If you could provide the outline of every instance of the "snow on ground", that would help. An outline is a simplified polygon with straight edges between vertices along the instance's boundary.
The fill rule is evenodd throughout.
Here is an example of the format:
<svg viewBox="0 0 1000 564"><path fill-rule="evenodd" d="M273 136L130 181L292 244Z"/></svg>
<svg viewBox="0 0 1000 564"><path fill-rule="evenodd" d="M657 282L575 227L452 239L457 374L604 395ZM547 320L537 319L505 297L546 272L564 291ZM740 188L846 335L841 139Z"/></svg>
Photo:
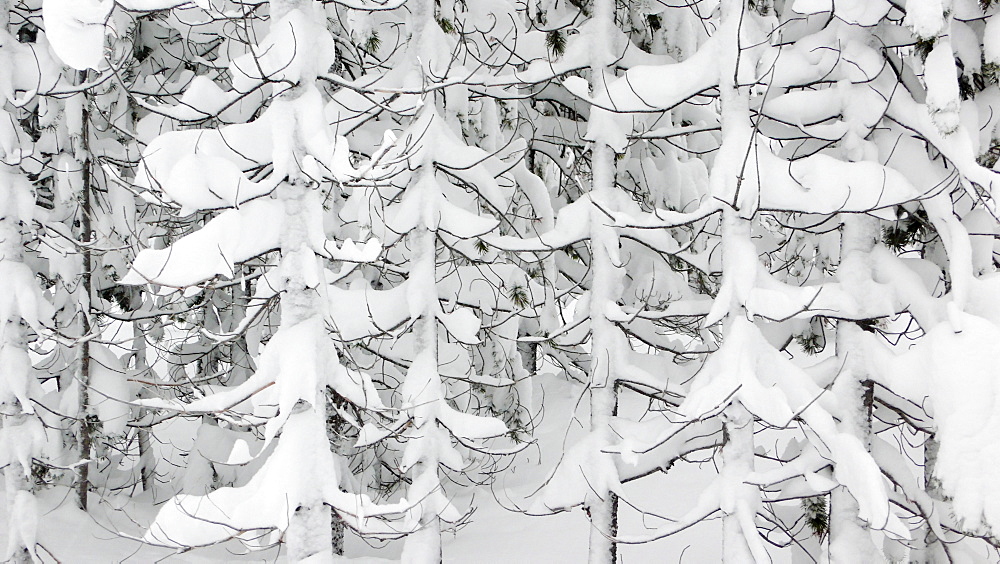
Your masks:
<svg viewBox="0 0 1000 564"><path fill-rule="evenodd" d="M475 510L470 523L457 532L444 534L444 561L451 563L573 563L586 561L588 522L582 509L550 516L526 516L512 509L530 505L527 497L544 479L557 461L562 444L573 444L582 434L587 412L577 413L578 422L568 420L582 387L553 374L543 374L536 385L536 397L545 397L546 415L537 434L539 448L532 447L523 452L504 482L495 484L493 491L460 492L455 501L459 507L468 507L474 494ZM174 564L284 562L283 552L275 548L251 553L235 542L178 553L173 550L149 546L137 541L157 510L148 496L91 499L92 510L88 515L76 509L66 488L45 490L40 496L43 528L39 533L40 543L62 563L87 564L122 562L135 564L157 562ZM627 485L627 491L648 509L667 516L680 516L715 475L711 461L701 464L678 464L666 475L653 476ZM620 547L622 562L704 563L721 561L721 520L706 521L676 536L648 544ZM374 563L399 558L403 541L375 542L349 535L346 544L346 555L351 562ZM634 534L663 524L659 517L642 515L622 503L619 530ZM643 403L634 397L621 404L622 415L642 409ZM6 516L0 508L0 531L6 531ZM779 555L775 562L791 562L786 555ZM157 493L157 502L168 498L165 492ZM54 562L42 551L47 562ZM585 411L586 401L579 404Z"/></svg>

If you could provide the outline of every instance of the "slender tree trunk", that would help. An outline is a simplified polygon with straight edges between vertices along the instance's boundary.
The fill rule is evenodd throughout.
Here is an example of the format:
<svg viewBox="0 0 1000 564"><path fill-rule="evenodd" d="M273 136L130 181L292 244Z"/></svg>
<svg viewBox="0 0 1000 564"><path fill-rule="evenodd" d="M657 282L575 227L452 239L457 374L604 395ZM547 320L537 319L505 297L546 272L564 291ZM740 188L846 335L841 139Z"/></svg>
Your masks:
<svg viewBox="0 0 1000 564"><path fill-rule="evenodd" d="M598 493L602 496L588 507L591 524L589 542L589 560L590 564L613 563L618 561L617 545L612 539L618 533L618 496L612 492L604 490ZM617 414L617 392L613 386L591 388L591 425L592 433L605 431L601 434L610 435L610 419Z"/></svg>
<svg viewBox="0 0 1000 564"><path fill-rule="evenodd" d="M155 458L150 439L150 430L145 427L138 427L137 436L139 455L139 465L141 484L144 492L151 492L155 483ZM141 374L148 373L147 348L145 330L137 321L134 325L133 349L135 357L134 366L136 373ZM138 414L138 418L141 422L150 412L147 408L140 408ZM140 392L140 397L147 395L144 387Z"/></svg>
<svg viewBox="0 0 1000 564"><path fill-rule="evenodd" d="M721 454L720 480L723 535L723 563L728 564L741 564L753 562L769 562L768 553L758 537L756 517L760 507L760 494L758 486L746 483L746 478L754 472L755 460L753 427L755 419L737 396L723 412L723 446ZM727 284L741 284L742 281L731 282L736 276L752 276L757 260L752 241L750 221L740 216L740 209L726 209L722 219L723 276L728 276ZM737 329L734 324L750 324L745 306L736 289L724 326L724 334Z"/></svg>
<svg viewBox="0 0 1000 564"><path fill-rule="evenodd" d="M79 209L78 216L82 261L82 275L77 294L80 301L80 333L83 339L77 346L77 377L80 388L78 416L78 434L79 454L81 462L78 468L78 477L76 485L77 503L81 509L87 510L88 501L90 460L97 423L96 417L90 414L89 388L90 384L90 341L87 337L92 330L91 323L92 262L91 187L92 182L87 101L84 92L76 95L83 96L81 121L82 127L76 149L76 158L82 168L82 185L79 197ZM86 82L86 71L81 71L79 78L80 83Z"/></svg>
<svg viewBox="0 0 1000 564"><path fill-rule="evenodd" d="M602 237L594 237L593 267L595 282L592 288L591 317L593 339L592 350L590 398L590 433L600 436L599 445L609 445L615 440L611 426L611 419L617 415L618 398L612 361L614 344L611 333L618 329L606 318L607 291L611 290L597 280L607 277L612 267L610 258L603 249L598 249ZM617 545L611 538L617 535L618 499L613 492L604 489L592 492L593 499L587 508L591 522L589 563L593 564L617 562ZM594 463L600 468L599 472L613 470L610 460L598 460Z"/></svg>
<svg viewBox="0 0 1000 564"><path fill-rule="evenodd" d="M837 329L836 351L843 365L840 375L833 386L833 391L850 411L841 423L841 430L856 436L869 450L871 441L871 413L873 398L872 383L867 380L860 355L862 348L857 342L862 330L854 321L839 321ZM831 504L829 521L831 562L835 564L850 564L862 560L875 562L882 558L881 552L872 541L869 524L858 518L859 506L855 498L843 485L831 491ZM874 218L858 214L845 215L842 234L841 261L837 276L849 291L861 292L865 281L870 279L870 267L866 262L877 240L878 224Z"/></svg>
<svg viewBox="0 0 1000 564"><path fill-rule="evenodd" d="M327 388L328 405L333 409L328 409L327 420L327 432L331 439L331 448L338 454L342 454L345 448L344 439L344 434L350 426L337 409L338 404L343 401L340 397L329 388ZM336 555L343 555L346 529L345 523L336 511L331 511L331 522L332 552Z"/></svg>
<svg viewBox="0 0 1000 564"><path fill-rule="evenodd" d="M732 207L724 211L721 225L723 274L726 293L721 292L717 299L728 299L728 308L727 324L747 323L746 294L759 267L755 248L751 236L750 219L756 214L760 197L757 186L743 180L757 171L746 170L749 155L756 150L756 141L749 110L749 87L740 83L741 69L754 67L753 53L743 47L742 40L747 8L746 0L722 0L720 7L720 27L718 32L720 53L719 69L720 75L719 86L723 144L718 151L712 172L713 191ZM753 416L736 397L723 413L724 431L724 444L721 455L721 467L723 527L723 563L734 564L768 561L768 554L757 536L756 517L760 502L760 493L756 486L744 483L746 476L754 470Z"/></svg>
<svg viewBox="0 0 1000 564"><path fill-rule="evenodd" d="M331 511L331 545L333 554L340 556L344 554L345 545L346 529L345 523L336 511Z"/></svg>
<svg viewBox="0 0 1000 564"><path fill-rule="evenodd" d="M436 233L425 226L435 222L433 196L425 191L422 224L411 232L414 256L410 277L411 284L417 284L421 290L421 311L414 325L415 349L418 353L406 377L405 388L419 384L420 389L409 389L404 392L413 404L413 423L417 430L408 447L419 453L419 459L408 472L412 476L411 493L430 499L441 487L438 471L439 464L437 443L450 440L438 425L434 414L437 409L436 402L441 401L442 384L437 369L437 320L433 309L436 296L426 296L436 286ZM402 556L403 564L426 564L442 561L441 520L436 508L420 503L419 508L421 515L419 521L420 529L405 538ZM422 174L431 176L422 183L429 185L434 182L433 163L424 163Z"/></svg>
<svg viewBox="0 0 1000 564"><path fill-rule="evenodd" d="M521 357L523 369L527 372L529 377L534 377L537 369L537 364L538 342L517 342L517 348Z"/></svg>
<svg viewBox="0 0 1000 564"><path fill-rule="evenodd" d="M301 137L306 124L297 122L303 118L294 107L302 95L316 86L314 80L306 77L325 72L327 68L313 68L302 72L300 83L283 91L271 104L287 104L290 123L276 124L275 135L284 137L285 148L275 141L274 165L276 170L283 170L289 178L277 188L277 195L284 205L279 268L284 282L284 293L281 300L281 332L302 323L314 323L327 309L322 302L325 295L319 285L325 284L322 263L310 241L309 226L322 225L322 205L315 196L312 184L298 167L304 162L308 140ZM298 495L285 535L290 563L310 559L327 562L335 551L343 552L343 525L324 497L325 484L332 478L322 472L322 456L329 455L331 446L328 426L327 389L328 382L323 367L317 366L315 388L304 396L312 400L300 399L283 428L281 440L297 446L298 466L289 480L297 483L293 489ZM319 4L308 0L269 0L269 15L273 23L296 9L311 19L319 15ZM310 29L294 26L292 30L301 45L312 45ZM293 380L298 374L281 374L279 378ZM316 335L318 347L326 335ZM316 323L316 331L323 331L323 323Z"/></svg>
<svg viewBox="0 0 1000 564"><path fill-rule="evenodd" d="M618 334L619 329L607 316L608 309L620 296L622 271L615 261L618 257L619 241L616 229L608 224L608 217L600 210L591 211L591 264L592 276L590 314L592 335L590 401L590 432L599 437L598 444L604 446L612 444L616 439L611 427L612 418L617 415L618 401L614 360L620 352L617 348L628 346ZM617 535L618 499L614 493L603 488L592 493L593 498L588 507L591 523L589 560L592 564L617 562L617 545L611 538ZM593 146L593 178L592 195L604 206L613 207L615 183L614 154L607 144L598 139ZM603 459L594 461L599 472L615 472L613 460Z"/></svg>
<svg viewBox="0 0 1000 564"><path fill-rule="evenodd" d="M743 477L752 472L754 467L753 436L753 417L740 402L736 402L727 408L724 414L724 445L722 449L722 457L723 465L721 471L723 486L733 497L734 504L743 503L744 499L741 490L755 487L743 483ZM746 531L744 527L750 525L741 518L739 507L734 507L724 513L723 520L723 561L727 564L739 564L755 562L747 540L748 536L758 534L756 530ZM755 490L752 495L757 495Z"/></svg>
<svg viewBox="0 0 1000 564"><path fill-rule="evenodd" d="M405 564L431 564L443 562L443 551L441 541L441 519L435 516L422 523L422 528L406 536L401 562ZM430 471L423 462L414 467L416 473L424 473Z"/></svg>
<svg viewBox="0 0 1000 564"><path fill-rule="evenodd" d="M137 432L138 438L139 460L141 485L144 492L151 492L155 482L155 458L151 446L149 429L143 428L139 428ZM139 416L140 420L149 411L140 409Z"/></svg>
<svg viewBox="0 0 1000 564"><path fill-rule="evenodd" d="M409 276L410 283L419 288L409 299L418 303L410 305L418 313L413 326L416 356L404 379L403 392L413 406L409 409L416 432L406 448L417 452L416 461L407 472L412 481L408 489L408 495L429 501L421 503L413 510L419 512L419 529L405 537L401 559L404 564L430 564L443 561L440 509L431 501L441 490L439 471L439 444L451 440L436 421L437 402L443 401L443 387L438 370L437 297L433 290L436 286L437 234L438 211L436 201L437 194L430 191L436 184L434 164L430 158L418 163L420 167L410 188L421 190L421 215L417 226L408 234L408 241L413 251L413 261ZM410 3L413 7L413 40L417 41L426 27L436 25L436 0L419 0ZM417 56L412 60L415 72L425 73L421 66L438 62L429 42L421 42L415 49ZM432 93L426 103L434 105Z"/></svg>
<svg viewBox="0 0 1000 564"><path fill-rule="evenodd" d="M942 542L932 530L928 524L924 523L921 537L916 540L922 544L918 550L914 550L910 560L911 564L943 564L951 561L942 548ZM940 445L935 434L929 434L926 439L924 445L924 489L933 500L943 500L943 495L940 482L934 475L934 470L937 463L938 452Z"/></svg>
<svg viewBox="0 0 1000 564"><path fill-rule="evenodd" d="M531 425L532 414L534 410L533 399L533 387L538 368L540 343L536 342L517 342L517 348L523 369L523 373L516 370L511 370L516 380L509 392L513 399L512 404L514 408L518 424L524 429L528 429ZM525 332L521 335L537 335L539 331L538 324L533 322L530 326L534 328L530 333Z"/></svg>
<svg viewBox="0 0 1000 564"><path fill-rule="evenodd" d="M306 226L310 224L308 214L319 214L314 201L307 197L310 188L301 180L294 179L279 186L278 194L286 209L283 223L280 267L285 284L285 292L281 304L281 327L283 331L295 325L307 322L322 311L317 290L307 284L306 273L316 272L318 259L309 244ZM294 476L289 476L289 480L297 480L300 498L291 502L295 503L286 534L289 562L299 562L316 555L330 553L333 541L331 527L331 508L324 503L323 484L327 476L318 475L318 453L308 448L301 448L302 458ZM286 423L281 440L298 444L330 449L326 426L326 382L317 377L313 406L300 401ZM295 378L297 374L282 374L280 378Z"/></svg>
<svg viewBox="0 0 1000 564"><path fill-rule="evenodd" d="M627 346L617 334L618 328L607 316L608 309L620 296L622 271L614 260L619 254L618 233L601 210L594 209L591 213L591 277L590 315L592 336L590 392L590 433L597 436L599 448L612 444L616 440L610 424L618 409L618 393L614 363L618 347ZM590 564L615 564L618 560L618 548L614 539L618 531L618 499L616 494L603 487L590 493L586 508L590 517L589 560ZM612 51L610 29L614 26L615 4L612 0L594 0L592 4L593 23L596 27L595 40L591 46L590 91L596 94L606 89L606 72L611 61L607 59ZM599 128L591 125L586 135L592 140L592 177L591 196L603 206L614 208L616 182L615 155ZM610 456L596 453L592 469L602 474L617 472ZM610 476L603 483L612 482Z"/></svg>

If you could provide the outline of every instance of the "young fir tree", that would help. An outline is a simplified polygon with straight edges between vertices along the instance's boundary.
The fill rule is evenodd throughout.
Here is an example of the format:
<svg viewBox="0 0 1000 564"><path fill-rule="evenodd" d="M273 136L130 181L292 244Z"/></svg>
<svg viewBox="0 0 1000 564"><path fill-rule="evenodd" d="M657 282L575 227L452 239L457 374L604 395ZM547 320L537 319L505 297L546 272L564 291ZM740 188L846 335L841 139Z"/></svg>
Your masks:
<svg viewBox="0 0 1000 564"><path fill-rule="evenodd" d="M43 394L28 348L31 333L42 334L52 315L52 307L43 297L32 269L25 260L24 234L29 231L34 217L35 193L25 175L16 166L22 155L8 152L4 156L6 170L2 172L3 206L0 224L2 259L3 300L0 304L0 318L2 322L0 353L3 364L3 377L0 381L0 406L2 410L2 427L0 431L0 464L3 468L9 525L6 535L5 559L14 562L29 562L37 560L36 544L39 516L34 492L36 487L36 461L58 453L58 444L43 426L53 422L43 422L40 412Z"/></svg>
<svg viewBox="0 0 1000 564"><path fill-rule="evenodd" d="M335 274L324 267L324 259L355 263L376 258L378 243L356 248L349 240L339 247L326 239L322 224L323 196L351 174L345 142L323 126L323 96L315 80L333 64L336 52L318 4L310 2L270 2L268 34L244 56L234 58L229 66L233 89L230 93L205 82L185 105L208 109L221 100L240 98L240 93L267 87L272 92L269 106L255 122L213 129L164 133L146 148L141 183L159 189L186 210L228 208L200 229L163 249L140 252L124 282L149 282L168 287L189 287L218 275L235 276L234 266L276 249L281 259L257 284L257 296L280 295L281 323L259 356L256 373L239 385L188 403L148 399L142 404L192 415L230 410L248 399L256 406L253 415L267 418L263 446L252 456L247 441L237 440L225 463L241 465L257 455L267 459L244 486L219 488L205 496L178 495L163 508L147 535L150 541L178 546L230 539L232 530L274 530L275 534L261 540L267 544L283 539L293 562L332 554L331 507L363 531L369 508L365 497L345 493L344 464L336 461L327 437L327 387L359 410L380 409L381 402L366 375L345 369L326 330L326 285ZM274 169L262 181L251 180L242 170L254 167ZM201 519L218 524L209 528L197 524Z"/></svg>
<svg viewBox="0 0 1000 564"><path fill-rule="evenodd" d="M40 517L35 494L40 487L41 468L51 468L60 462L62 451L58 433L47 432L46 426L58 427L58 421L46 410L56 403L39 382L44 370L36 369L29 344L51 334L53 308L43 295L36 273L44 264L27 244L38 236L36 220L44 220L44 210L35 203L39 196L28 176L37 172L30 159L35 149L30 129L26 131L21 120L30 122L31 112L13 105L26 106L34 102L31 85L51 86L55 81L50 68L51 58L43 55L36 64L28 64L35 52L34 45L22 44L11 31L11 5L0 2L0 66L3 70L3 80L0 84L0 96L8 106L0 120L0 168L0 250L0 279L3 285L0 303L0 362L3 368L0 377L0 465L3 469L6 511L8 518L3 559L18 563L38 561L37 543Z"/></svg>

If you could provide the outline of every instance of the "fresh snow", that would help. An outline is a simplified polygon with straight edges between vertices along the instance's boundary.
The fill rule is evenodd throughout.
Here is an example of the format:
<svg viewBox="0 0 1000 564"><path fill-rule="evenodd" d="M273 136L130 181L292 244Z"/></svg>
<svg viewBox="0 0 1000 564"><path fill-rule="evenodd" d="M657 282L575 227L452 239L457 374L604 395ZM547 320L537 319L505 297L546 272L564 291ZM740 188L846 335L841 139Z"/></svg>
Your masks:
<svg viewBox="0 0 1000 564"><path fill-rule="evenodd" d="M705 0L701 2L512 0L27 0L0 2L0 377L0 560L17 564L59 562L471 562L975 563L1000 561L1000 272L1000 4L984 0Z"/></svg>

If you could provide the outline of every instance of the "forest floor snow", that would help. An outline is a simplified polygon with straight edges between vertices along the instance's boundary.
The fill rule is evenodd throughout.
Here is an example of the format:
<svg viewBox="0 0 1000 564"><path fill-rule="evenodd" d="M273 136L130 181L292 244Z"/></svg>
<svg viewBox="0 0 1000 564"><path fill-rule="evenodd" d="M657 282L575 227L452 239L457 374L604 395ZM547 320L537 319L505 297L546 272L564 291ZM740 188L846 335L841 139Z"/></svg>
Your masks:
<svg viewBox="0 0 1000 564"><path fill-rule="evenodd" d="M587 401L578 401L583 387L549 373L538 378L536 398L544 397L545 415L536 434L537 444L520 453L511 471L491 488L455 493L458 507L476 506L469 523L456 532L446 532L443 544L444 560L450 563L571 563L586 562L589 524L582 509L546 516L527 516L512 509L529 505L528 496L542 483L558 460L563 444L572 444L584 433ZM45 548L40 553L43 561L73 564L122 563L200 563L241 562L278 563L286 561L280 547L250 553L237 542L183 552L146 545L137 540L158 510L146 496L101 499L92 495L89 514L77 509L67 488L53 488L40 493L39 543ZM667 476L655 475L626 485L626 491L658 513L680 517L716 474L711 461L700 464L677 464ZM697 525L677 535L650 544L620 546L621 562L704 563L721 561L721 522L717 518ZM398 559L403 541L370 542L349 533L344 553L351 562L383 562ZM620 531L635 534L663 523L658 519L646 517L623 503L620 510ZM623 403L621 413L639 413L644 405L637 400L634 405ZM7 513L0 507L0 536L7 530ZM6 538L0 537L0 546L6 546ZM579 410L573 419L574 405ZM776 562L790 561L779 557Z"/></svg>

